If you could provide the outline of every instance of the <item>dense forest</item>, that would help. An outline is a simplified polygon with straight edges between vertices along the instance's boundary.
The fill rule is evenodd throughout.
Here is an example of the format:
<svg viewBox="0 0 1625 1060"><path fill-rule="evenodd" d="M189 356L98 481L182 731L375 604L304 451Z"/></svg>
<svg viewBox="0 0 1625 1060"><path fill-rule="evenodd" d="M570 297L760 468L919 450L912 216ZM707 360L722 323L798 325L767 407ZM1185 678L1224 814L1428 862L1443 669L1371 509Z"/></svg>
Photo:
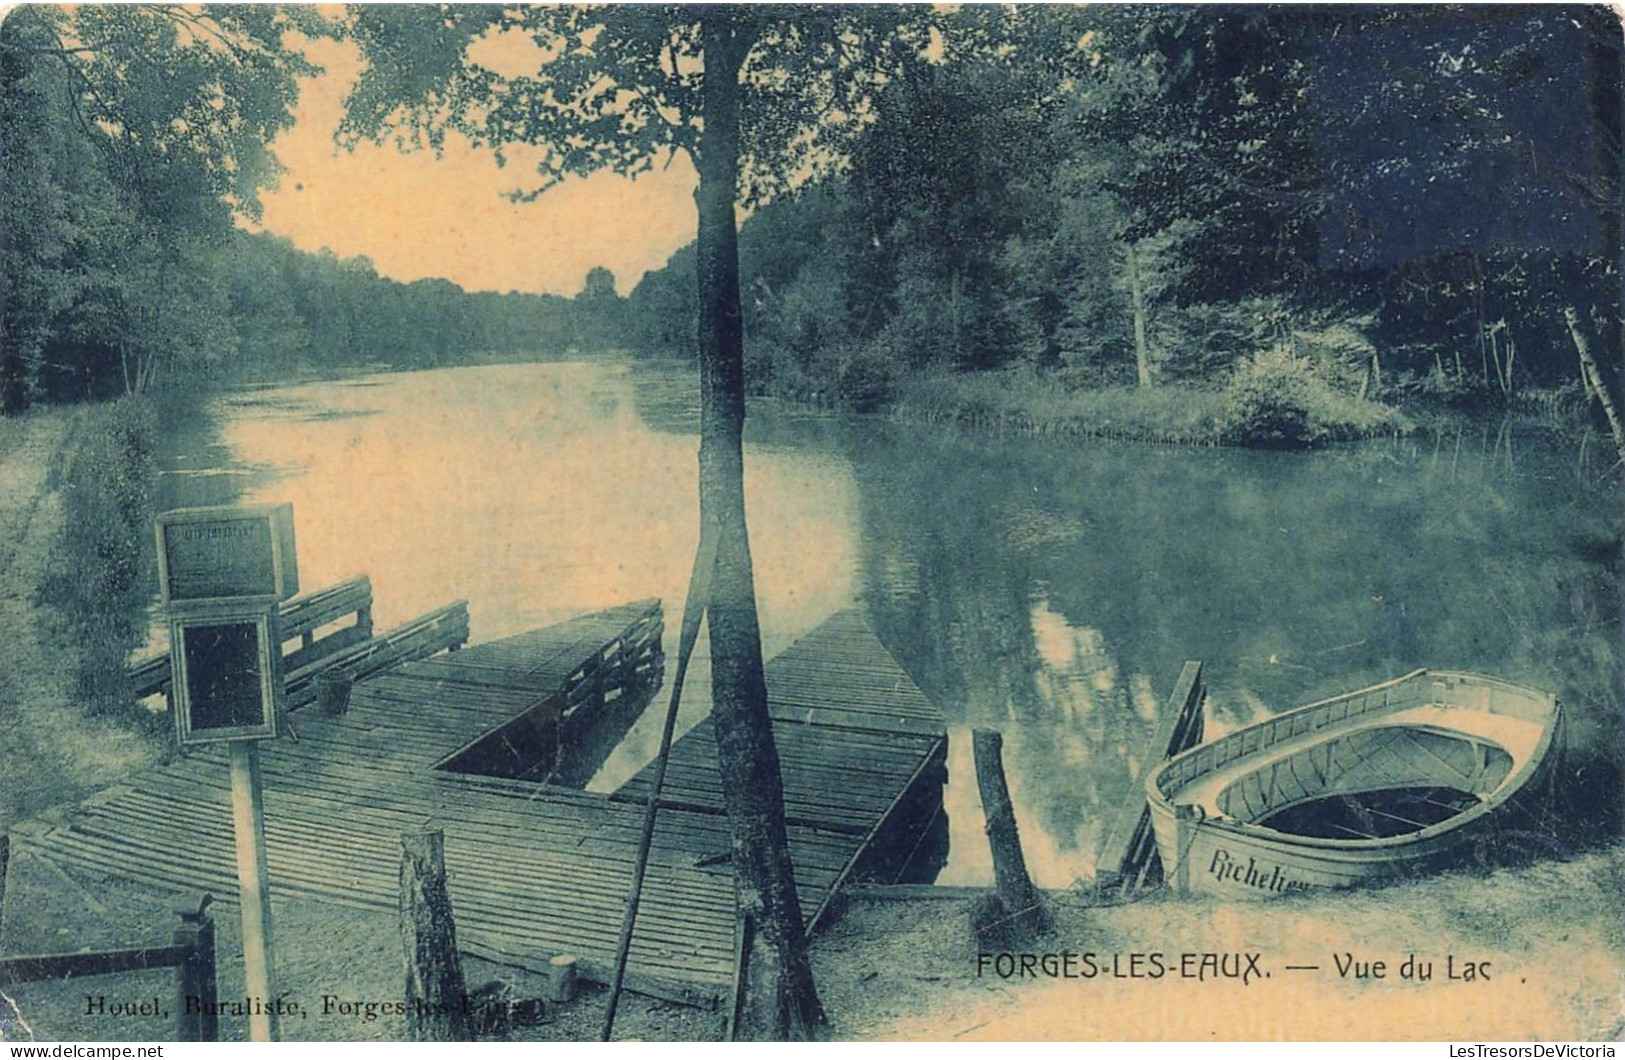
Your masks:
<svg viewBox="0 0 1625 1060"><path fill-rule="evenodd" d="M1050 390L1132 393L1169 384L1247 391L1268 406L1293 390L1343 402L1418 397L1461 406L1509 400L1528 387L1584 399L1576 343L1619 349L1620 25L1604 8L1050 7L1035 9L966 8L943 23L940 60L880 89L864 136L834 174L757 207L740 232L750 382L757 389L867 408L919 397L934 385L964 399L968 380L998 368L1015 400ZM637 285L629 300L635 343L645 350L693 353L694 254L688 246Z"/></svg>
<svg viewBox="0 0 1625 1060"><path fill-rule="evenodd" d="M0 318L0 411L16 411L35 401L72 399L146 390L166 376L208 374L274 378L364 364L422 368L477 357L550 354L608 343L619 301L605 269L590 273L579 297L467 292L446 280L401 283L378 275L367 259L305 253L273 235L244 229L259 217L257 194L277 173L265 144L289 121L298 78L316 69L283 44L286 34L332 35L338 27L302 9L249 9L199 16L184 8L155 6L84 8L73 15L46 7L13 10L0 30L1 228L4 234L3 314Z"/></svg>
<svg viewBox="0 0 1625 1060"><path fill-rule="evenodd" d="M1522 394L1593 411L1597 384L1616 390L1620 335L1620 30L1603 7L967 7L937 16L928 55L873 88L860 115L830 115L843 137L805 142L805 163L772 188L743 188L750 212L740 236L749 383L757 391L864 409L896 404L950 415L1166 421L1164 433L1291 444L1396 427L1391 406L1416 399L1462 407L1516 401ZM316 70L288 41L345 34L344 26L301 8L190 10L155 6L15 10L0 33L4 256L0 407L144 389L166 374L208 372L267 378L357 364L420 366L615 347L694 357L697 298L692 244L622 298L607 270L592 270L577 297L465 292L443 279L402 283L378 276L367 260L306 253L252 227L276 165L266 146L290 121L299 78Z"/></svg>

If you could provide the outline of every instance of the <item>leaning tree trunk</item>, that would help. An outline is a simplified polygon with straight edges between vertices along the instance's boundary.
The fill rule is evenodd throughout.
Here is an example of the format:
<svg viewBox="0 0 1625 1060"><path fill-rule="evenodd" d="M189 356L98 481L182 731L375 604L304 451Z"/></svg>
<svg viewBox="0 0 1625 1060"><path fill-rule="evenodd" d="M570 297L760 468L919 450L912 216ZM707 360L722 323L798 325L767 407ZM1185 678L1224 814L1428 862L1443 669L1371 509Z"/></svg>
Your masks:
<svg viewBox="0 0 1625 1060"><path fill-rule="evenodd" d="M743 342L735 205L739 147L739 69L749 44L736 29L737 9L715 5L702 14L704 51L703 132L699 152L697 260L701 381L700 507L702 523L717 539L708 610L714 723L722 790L732 833L732 852L739 897L742 969L732 1034L739 1039L781 1040L814 1036L824 1020L807 958L804 925L789 855L780 767L769 718L744 500L742 446L744 411Z"/></svg>
<svg viewBox="0 0 1625 1060"><path fill-rule="evenodd" d="M1612 437L1621 460L1625 462L1625 428L1612 397L1612 392L1591 351L1589 339L1581 328L1578 312L1570 305L1564 309L1565 320L1578 355L1583 381L1601 406L1609 424Z"/></svg>

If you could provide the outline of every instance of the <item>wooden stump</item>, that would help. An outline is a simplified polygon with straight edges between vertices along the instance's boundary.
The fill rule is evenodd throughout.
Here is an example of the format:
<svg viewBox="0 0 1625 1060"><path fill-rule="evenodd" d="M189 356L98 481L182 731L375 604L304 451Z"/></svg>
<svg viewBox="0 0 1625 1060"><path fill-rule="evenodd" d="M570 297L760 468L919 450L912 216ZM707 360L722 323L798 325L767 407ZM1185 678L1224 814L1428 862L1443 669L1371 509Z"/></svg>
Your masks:
<svg viewBox="0 0 1625 1060"><path fill-rule="evenodd" d="M574 1000L578 989L577 958L570 955L559 955L550 959L547 971L547 1000L560 1004L566 1004Z"/></svg>
<svg viewBox="0 0 1625 1060"><path fill-rule="evenodd" d="M400 875L399 914L405 964L405 996L408 1039L414 1041L472 1041L473 1021L455 936L455 925L445 875L442 831L436 830L401 834L402 856Z"/></svg>
<svg viewBox="0 0 1625 1060"><path fill-rule="evenodd" d="M974 761L994 866L995 890L989 900L972 906L972 922L979 940L990 945L1012 944L1041 935L1047 930L1048 918L1041 896L1032 883L1026 867L1002 763L1002 734L995 730L977 728L973 734Z"/></svg>

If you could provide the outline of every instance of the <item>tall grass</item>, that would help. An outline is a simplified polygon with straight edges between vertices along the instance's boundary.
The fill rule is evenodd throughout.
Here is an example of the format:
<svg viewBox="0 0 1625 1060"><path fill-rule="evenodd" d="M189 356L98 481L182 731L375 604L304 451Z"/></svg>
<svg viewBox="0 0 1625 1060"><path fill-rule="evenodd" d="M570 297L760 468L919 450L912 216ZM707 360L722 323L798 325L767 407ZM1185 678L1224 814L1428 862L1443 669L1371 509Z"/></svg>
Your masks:
<svg viewBox="0 0 1625 1060"><path fill-rule="evenodd" d="M127 397L89 410L67 463L55 471L63 499L64 526L41 583L41 603L56 614L60 635L74 646L77 656L76 688L81 700L92 714L123 712L134 704L124 675L128 652L146 640L145 604L150 595L154 549L151 526L156 469L155 450L156 416L147 398Z"/></svg>

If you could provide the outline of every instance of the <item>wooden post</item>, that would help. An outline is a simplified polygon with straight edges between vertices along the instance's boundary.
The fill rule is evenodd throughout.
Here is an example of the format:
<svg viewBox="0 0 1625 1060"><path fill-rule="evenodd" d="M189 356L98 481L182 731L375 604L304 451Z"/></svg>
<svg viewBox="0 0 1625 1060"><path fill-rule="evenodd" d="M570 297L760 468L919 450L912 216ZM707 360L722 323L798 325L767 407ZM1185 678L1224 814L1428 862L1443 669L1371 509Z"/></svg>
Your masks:
<svg viewBox="0 0 1625 1060"><path fill-rule="evenodd" d="M278 1021L274 1007L277 996L274 974L272 923L264 831L263 792L257 740L233 740L228 743L241 915L242 919L246 993L250 1003L260 1002L249 1014L250 1041L263 1042L278 1040Z"/></svg>
<svg viewBox="0 0 1625 1060"><path fill-rule="evenodd" d="M4 924L4 904L10 849L10 838L8 833L0 832L0 925Z"/></svg>
<svg viewBox="0 0 1625 1060"><path fill-rule="evenodd" d="M1132 777L1127 795L1097 859L1096 885L1103 893L1119 888L1125 896L1138 889L1149 874L1152 860L1158 859L1144 787L1145 779L1161 762L1201 742L1204 728L1203 701L1205 694L1202 662L1186 661L1176 685L1140 758L1141 770Z"/></svg>
<svg viewBox="0 0 1625 1060"><path fill-rule="evenodd" d="M1002 733L989 729L975 729L973 735L974 761L994 866L996 896L1004 918L1021 928L1038 928L1042 922L1041 900L1029 877L1020 843L1019 834L1002 764Z"/></svg>
<svg viewBox="0 0 1625 1060"><path fill-rule="evenodd" d="M455 924L445 875L443 834L439 829L401 834L402 858L400 870L399 919L405 962L405 993L407 1033L411 1041L470 1041L474 1038L472 1017L455 936Z"/></svg>
<svg viewBox="0 0 1625 1060"><path fill-rule="evenodd" d="M1176 893L1187 894L1191 891L1190 851L1196 828L1201 819L1197 807L1182 805L1175 807L1175 847L1176 865L1164 868L1172 870L1172 878L1169 882Z"/></svg>
<svg viewBox="0 0 1625 1060"><path fill-rule="evenodd" d="M347 712L354 681L353 676L346 671L335 668L319 672L314 679L317 701L324 713L330 716L339 716Z"/></svg>
<svg viewBox="0 0 1625 1060"><path fill-rule="evenodd" d="M188 948L189 954L176 968L175 1018L178 1041L218 1041L218 996L214 926L212 918L206 911L213 898L207 893L176 910L182 922L172 935L174 944Z"/></svg>
<svg viewBox="0 0 1625 1060"><path fill-rule="evenodd" d="M685 601L681 624L678 660L663 724L661 739L646 799L640 836L627 903L624 910L600 1040L607 1043L611 1039L640 902L644 878L652 846L660 795L668 763L687 670L697 639L716 558L716 539L703 525Z"/></svg>

